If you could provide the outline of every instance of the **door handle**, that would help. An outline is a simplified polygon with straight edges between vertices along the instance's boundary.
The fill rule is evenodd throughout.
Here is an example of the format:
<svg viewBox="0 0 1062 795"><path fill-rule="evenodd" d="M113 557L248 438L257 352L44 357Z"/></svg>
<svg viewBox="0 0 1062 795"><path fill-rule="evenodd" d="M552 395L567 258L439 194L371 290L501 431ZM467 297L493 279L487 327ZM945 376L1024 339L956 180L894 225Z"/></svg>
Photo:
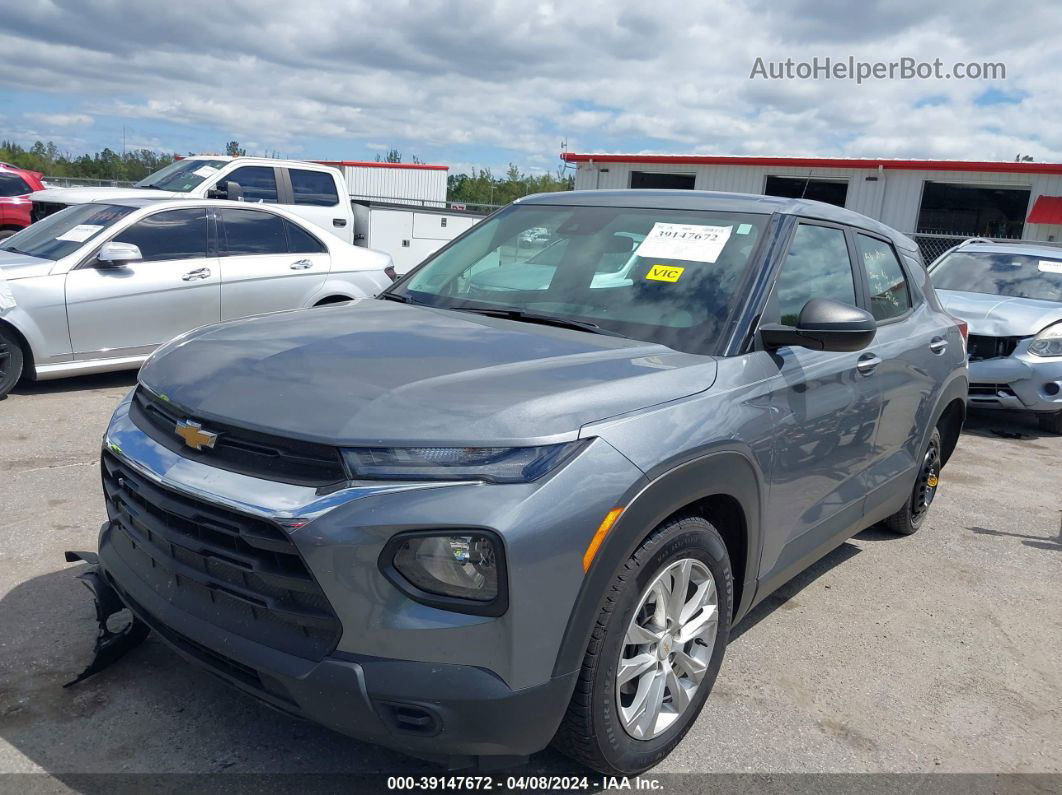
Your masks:
<svg viewBox="0 0 1062 795"><path fill-rule="evenodd" d="M331 221L335 227L345 227L347 223L347 220L343 218L335 218Z"/></svg>
<svg viewBox="0 0 1062 795"><path fill-rule="evenodd" d="M882 364L882 359L873 354L864 354L857 362L856 368L862 375L869 375L873 373L878 365Z"/></svg>
<svg viewBox="0 0 1062 795"><path fill-rule="evenodd" d="M184 274L181 278L185 281L191 281L205 279L211 275L211 269L204 267L196 269Z"/></svg>
<svg viewBox="0 0 1062 795"><path fill-rule="evenodd" d="M313 267L313 262L308 259L302 259L292 263L289 267L293 270L303 270L308 269Z"/></svg>
<svg viewBox="0 0 1062 795"><path fill-rule="evenodd" d="M940 337L936 337L931 340L929 347L934 354L942 354L946 349L948 344L946 339Z"/></svg>

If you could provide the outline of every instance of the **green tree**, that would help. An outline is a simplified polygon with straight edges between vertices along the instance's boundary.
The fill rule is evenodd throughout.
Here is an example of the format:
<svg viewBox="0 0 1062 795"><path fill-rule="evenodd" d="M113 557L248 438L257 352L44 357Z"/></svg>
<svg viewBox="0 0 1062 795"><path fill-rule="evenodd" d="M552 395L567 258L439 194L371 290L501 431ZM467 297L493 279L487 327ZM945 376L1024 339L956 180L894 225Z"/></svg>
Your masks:
<svg viewBox="0 0 1062 795"><path fill-rule="evenodd" d="M246 155L246 150L240 146L239 142L235 139L227 142L225 149L226 155L233 157L240 157Z"/></svg>

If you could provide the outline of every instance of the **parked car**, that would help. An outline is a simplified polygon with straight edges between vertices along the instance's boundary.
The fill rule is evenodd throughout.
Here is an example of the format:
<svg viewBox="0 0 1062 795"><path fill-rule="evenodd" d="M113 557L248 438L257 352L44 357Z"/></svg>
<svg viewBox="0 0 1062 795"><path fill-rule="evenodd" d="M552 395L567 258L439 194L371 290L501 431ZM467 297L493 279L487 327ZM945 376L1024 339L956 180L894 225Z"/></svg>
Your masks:
<svg viewBox="0 0 1062 795"><path fill-rule="evenodd" d="M130 198L202 199L207 198L226 199L258 204L278 205L350 243L354 243L354 215L345 181L339 169L312 162L264 158L199 155L181 159L151 174L130 188L98 187L51 188L33 193L33 220L37 221L70 205Z"/></svg>
<svg viewBox="0 0 1062 795"><path fill-rule="evenodd" d="M0 240L8 237L30 224L31 199L27 198L30 194L43 188L42 173L21 169L0 162Z"/></svg>
<svg viewBox="0 0 1062 795"><path fill-rule="evenodd" d="M731 628L771 592L856 532L878 522L903 535L924 527L943 467L956 444L966 407L965 326L941 309L913 241L867 217L813 201L699 191L572 191L525 198L474 227L378 297L323 311L281 314L201 328L155 351L106 430L101 463L108 521L101 527L97 567L84 575L96 590L102 620L124 603L135 616L130 638L152 629L186 658L278 709L408 753L464 764L500 756L510 763L551 743L599 772L634 773L658 764L680 741L705 703L722 663ZM547 281L535 271L522 290L480 290L501 261L525 232L538 226L568 244ZM595 272L618 238L638 242L629 280L594 286ZM887 584L867 584L866 599L888 600Z"/></svg>
<svg viewBox="0 0 1062 795"><path fill-rule="evenodd" d="M391 283L389 256L348 244L278 207L241 205L211 200L163 201L135 198L71 206L0 242L0 282L10 295L7 305L0 303L0 397L7 394L23 373L35 379L135 368L160 344L195 327L254 314L312 306L374 295Z"/></svg>
<svg viewBox="0 0 1062 795"><path fill-rule="evenodd" d="M1032 242L999 243L972 239L950 250L935 261L929 273L945 309L969 323L969 405L980 408L1034 411L1042 430L1062 435L1062 247Z"/></svg>

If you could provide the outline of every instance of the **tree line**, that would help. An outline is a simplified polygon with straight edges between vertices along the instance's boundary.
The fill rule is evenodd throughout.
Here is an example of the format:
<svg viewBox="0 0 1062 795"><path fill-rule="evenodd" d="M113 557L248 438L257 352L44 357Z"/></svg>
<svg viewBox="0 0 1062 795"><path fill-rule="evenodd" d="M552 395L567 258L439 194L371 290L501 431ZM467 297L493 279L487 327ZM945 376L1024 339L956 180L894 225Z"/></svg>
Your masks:
<svg viewBox="0 0 1062 795"><path fill-rule="evenodd" d="M172 162L179 156L141 148L120 153L107 148L93 154L72 155L61 151L55 143L38 141L27 149L14 141L0 140L0 161L25 169L40 172L47 176L136 182ZM473 169L472 173L450 174L447 180L447 198L452 203L504 205L520 197L534 193L572 190L575 178L560 166L554 174L526 174L515 164L510 164L504 175L496 176L488 169ZM377 155L377 161L403 163L402 153L392 147L384 157ZM235 156L246 154L237 140L226 143L226 153ZM414 155L410 163L424 162Z"/></svg>

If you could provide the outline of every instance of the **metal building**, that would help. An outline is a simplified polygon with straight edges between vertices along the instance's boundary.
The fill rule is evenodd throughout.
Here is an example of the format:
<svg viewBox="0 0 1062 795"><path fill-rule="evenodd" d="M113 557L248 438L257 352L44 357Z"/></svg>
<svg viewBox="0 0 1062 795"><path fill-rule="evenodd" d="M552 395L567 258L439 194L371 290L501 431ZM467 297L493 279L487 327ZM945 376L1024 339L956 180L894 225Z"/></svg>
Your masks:
<svg viewBox="0 0 1062 795"><path fill-rule="evenodd" d="M375 162L371 161L315 161L327 165L337 167L343 172L351 196L358 198L445 207L446 203L448 166L432 164Z"/></svg>
<svg viewBox="0 0 1062 795"><path fill-rule="evenodd" d="M576 165L575 189L678 188L803 197L833 203L875 218L917 239L927 261L963 239L970 237L1062 241L1062 164L1030 162L765 157L623 154L580 154L565 152L561 158Z"/></svg>

